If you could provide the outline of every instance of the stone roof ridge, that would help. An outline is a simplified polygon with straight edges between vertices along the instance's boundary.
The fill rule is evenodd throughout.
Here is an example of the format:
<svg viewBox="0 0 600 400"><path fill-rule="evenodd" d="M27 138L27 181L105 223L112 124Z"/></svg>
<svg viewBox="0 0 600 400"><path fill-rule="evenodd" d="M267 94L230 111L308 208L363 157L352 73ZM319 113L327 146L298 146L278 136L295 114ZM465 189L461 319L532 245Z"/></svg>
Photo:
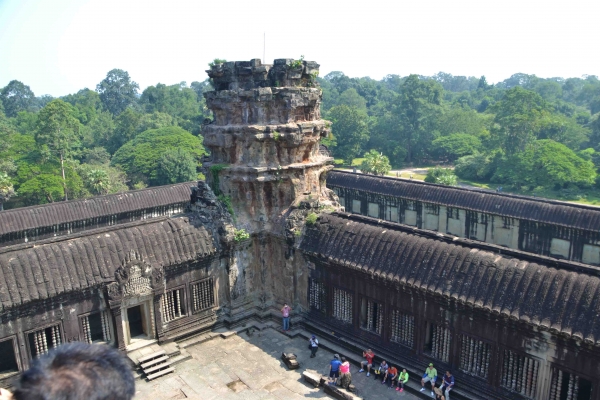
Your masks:
<svg viewBox="0 0 600 400"><path fill-rule="evenodd" d="M344 187L357 190L362 190L387 196L398 197L451 207L460 208L508 217L595 231L600 230L600 207L562 201L475 189L448 186L426 182L386 177L375 176L336 170L329 173L327 177L328 185Z"/></svg>
<svg viewBox="0 0 600 400"><path fill-rule="evenodd" d="M161 206L189 202L191 191L190 187L195 186L197 182L193 181L170 185L158 186L142 189L93 197L11 209L0 212L0 235L32 229L57 225L140 210Z"/></svg>
<svg viewBox="0 0 600 400"><path fill-rule="evenodd" d="M328 177L334 174L341 174L356 175L364 177L393 181L400 181L407 183L418 185L429 186L446 189L487 194L495 196L512 198L544 203L553 204L577 208L589 209L600 212L600 206L588 204L571 202L541 197L537 197L501 192L497 192L491 189L476 188L472 188L457 186L451 186L440 184L427 182L419 180L413 180L405 178L398 178L390 176L379 176L334 169L328 175Z"/></svg>
<svg viewBox="0 0 600 400"><path fill-rule="evenodd" d="M474 240L440 232L422 229L412 226L379 219L362 215L343 212L335 212L330 214L350 221L355 221L376 227L380 227L406 233L412 235L470 248L474 248L495 253L506 258L513 258L535 263L540 263L547 266L565 270L588 274L600 277L600 267L574 261L555 258L528 252L490 243Z"/></svg>
<svg viewBox="0 0 600 400"><path fill-rule="evenodd" d="M0 247L0 254L2 254L41 246L54 243L58 243L66 241L75 240L89 236L96 236L104 233L115 232L135 227L153 224L163 222L167 220L175 220L183 218L188 221L190 216L178 216L174 217L166 216L162 216L144 220L139 220L116 225L108 226L75 232L69 235L61 235L30 242L26 243L22 243Z"/></svg>
<svg viewBox="0 0 600 400"><path fill-rule="evenodd" d="M46 300L56 296L97 286L115 280L115 271L134 254L153 267L162 268L196 262L213 257L217 251L216 243L211 233L206 227L193 224L188 217L165 218L167 217L115 226L111 229L104 228L92 231L86 231L84 235L76 237L66 237L26 246L11 246L0 251L0 313L13 307L39 300Z"/></svg>
<svg viewBox="0 0 600 400"><path fill-rule="evenodd" d="M331 265L339 268L352 270L414 290L427 292L453 302L500 317L529 324L548 332L581 341L591 345L600 346L600 324L596 323L600 306L600 280L597 269L540 257L508 257L480 246L467 246L463 240L451 241L443 235L437 238L420 230L413 232L393 224L365 217L338 213L326 214L322 213L316 223L307 227L299 247L311 261ZM556 267L574 265L574 271Z"/></svg>

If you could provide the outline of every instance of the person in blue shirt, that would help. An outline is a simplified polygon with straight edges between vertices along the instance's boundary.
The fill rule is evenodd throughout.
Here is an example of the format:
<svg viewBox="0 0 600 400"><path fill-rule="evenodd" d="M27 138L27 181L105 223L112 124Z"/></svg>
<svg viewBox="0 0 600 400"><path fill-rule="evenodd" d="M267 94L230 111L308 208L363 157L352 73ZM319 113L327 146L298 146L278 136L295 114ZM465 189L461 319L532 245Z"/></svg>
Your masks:
<svg viewBox="0 0 600 400"><path fill-rule="evenodd" d="M341 367L342 363L340 360L340 356L338 354L334 354L334 358L330 363L330 369L329 376L330 380L329 384L331 385L335 385L337 384L337 380L339 377L340 365Z"/></svg>
<svg viewBox="0 0 600 400"><path fill-rule="evenodd" d="M445 400L449 400L449 392L453 389L455 381L453 375L449 372L451 371L446 371L446 372L443 378L442 385L442 390L445 391Z"/></svg>

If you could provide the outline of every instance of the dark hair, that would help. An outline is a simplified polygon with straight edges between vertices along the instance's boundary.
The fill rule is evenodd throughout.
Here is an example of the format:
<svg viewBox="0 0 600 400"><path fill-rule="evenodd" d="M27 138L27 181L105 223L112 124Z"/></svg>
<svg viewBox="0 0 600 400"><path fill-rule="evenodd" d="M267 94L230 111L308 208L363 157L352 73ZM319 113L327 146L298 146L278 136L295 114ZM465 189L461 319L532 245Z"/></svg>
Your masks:
<svg viewBox="0 0 600 400"><path fill-rule="evenodd" d="M342 359L341 357L342 361L346 362L344 361L346 361L346 357L342 357Z"/></svg>
<svg viewBox="0 0 600 400"><path fill-rule="evenodd" d="M130 400L135 393L135 385L132 370L122 354L115 349L105 345L93 345L81 342L74 342L62 345L34 361L30 369L24 372L16 384L16 389L13 394L15 400Z"/></svg>

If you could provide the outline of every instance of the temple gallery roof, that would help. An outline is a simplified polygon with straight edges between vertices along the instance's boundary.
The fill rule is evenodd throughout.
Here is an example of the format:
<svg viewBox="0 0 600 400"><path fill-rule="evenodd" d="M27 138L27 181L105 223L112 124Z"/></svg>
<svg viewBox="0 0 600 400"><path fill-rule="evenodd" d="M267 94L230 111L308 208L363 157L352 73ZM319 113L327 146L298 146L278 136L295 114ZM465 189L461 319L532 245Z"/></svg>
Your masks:
<svg viewBox="0 0 600 400"><path fill-rule="evenodd" d="M316 224L309 226L300 246L303 251L336 264L396 283L445 297L476 308L580 339L600 346L600 279L597 273L597 268L581 266L575 262L572 269L560 268L570 262L554 263L549 259L529 255L523 259L494 253L495 245L472 246L452 243L448 238L437 238L433 235L419 235L418 230L402 228L399 224L378 224L377 220L343 214L321 214ZM498 252L505 249L497 247Z"/></svg>
<svg viewBox="0 0 600 400"><path fill-rule="evenodd" d="M417 181L411 181L386 177L381 177L338 171L333 171L328 174L327 181L328 186L367 191L372 193L458 208L525 220L595 231L600 230L600 208L576 204L572 204L556 201L477 190L445 186Z"/></svg>
<svg viewBox="0 0 600 400"><path fill-rule="evenodd" d="M107 216L114 215L140 210L189 202L190 196L190 186L195 186L196 182L188 182L179 184L155 187L139 190L78 200L74 200L8 210L0 212L0 235L37 228L65 224Z"/></svg>
<svg viewBox="0 0 600 400"><path fill-rule="evenodd" d="M187 217L168 218L164 217L147 221L130 223L112 227L86 231L76 237L66 237L45 240L31 244L16 245L0 249L0 312L32 301L47 299L51 297L92 287L115 280L114 273L123 263L129 253L133 251L139 255L142 260L152 266L170 266L194 261L214 254L216 250L212 235L204 227L192 225Z"/></svg>

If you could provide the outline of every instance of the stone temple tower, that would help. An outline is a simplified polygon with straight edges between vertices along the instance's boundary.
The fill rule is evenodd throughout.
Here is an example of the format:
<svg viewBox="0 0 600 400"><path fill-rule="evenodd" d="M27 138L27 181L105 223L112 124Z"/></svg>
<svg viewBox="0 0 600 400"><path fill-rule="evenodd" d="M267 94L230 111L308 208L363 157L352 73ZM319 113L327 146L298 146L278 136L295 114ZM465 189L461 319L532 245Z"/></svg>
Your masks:
<svg viewBox="0 0 600 400"><path fill-rule="evenodd" d="M325 187L325 173L332 168L332 159L327 153L319 152L319 139L330 132L330 122L321 119L320 108L322 93L316 80L319 66L316 62L288 59L276 59L273 64L262 64L260 58L249 61L228 62L212 66L207 72L216 90L205 94L207 105L214 115L214 121L203 127L204 145L211 150L212 159L204 164L207 180L214 192L227 202L231 201L236 226L246 229L250 233L265 232L282 233L285 226L284 219L288 216L290 208L304 199L310 203L316 200L320 206L337 205L334 194Z"/></svg>

